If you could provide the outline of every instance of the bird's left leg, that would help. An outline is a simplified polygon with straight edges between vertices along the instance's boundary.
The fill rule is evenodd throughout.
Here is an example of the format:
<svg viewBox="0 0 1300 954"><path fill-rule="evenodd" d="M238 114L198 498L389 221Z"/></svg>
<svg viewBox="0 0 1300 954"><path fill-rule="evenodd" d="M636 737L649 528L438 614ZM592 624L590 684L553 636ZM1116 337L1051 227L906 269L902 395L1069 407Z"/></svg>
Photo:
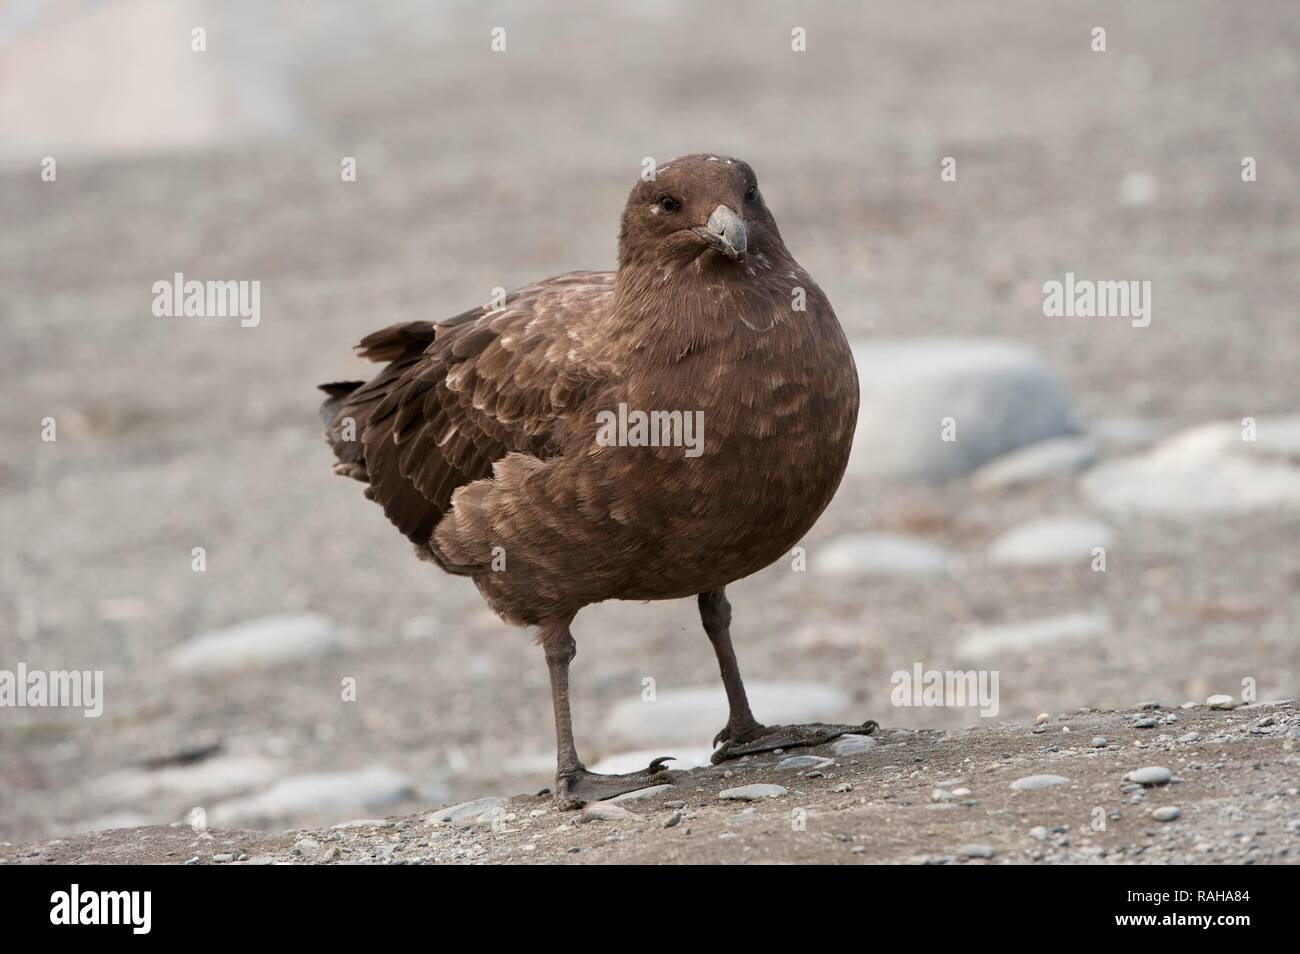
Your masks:
<svg viewBox="0 0 1300 954"><path fill-rule="evenodd" d="M590 801L598 801L650 786L674 783L686 773L667 769L663 765L670 757L656 758L646 769L639 772L616 775L605 775L589 772L578 757L574 740L569 700L569 666L576 653L576 646L566 622L544 626L539 637L544 648L550 675L557 744L557 768L554 793L555 805L562 810L576 809Z"/></svg>
<svg viewBox="0 0 1300 954"><path fill-rule="evenodd" d="M820 745L846 734L869 734L879 726L872 719L860 725L847 725L815 723L799 725L765 726L756 721L751 712L729 633L731 608L723 589L699 594L699 604L702 622L716 654L729 705L729 720L714 739L715 750L711 757L713 764L747 755L776 749Z"/></svg>

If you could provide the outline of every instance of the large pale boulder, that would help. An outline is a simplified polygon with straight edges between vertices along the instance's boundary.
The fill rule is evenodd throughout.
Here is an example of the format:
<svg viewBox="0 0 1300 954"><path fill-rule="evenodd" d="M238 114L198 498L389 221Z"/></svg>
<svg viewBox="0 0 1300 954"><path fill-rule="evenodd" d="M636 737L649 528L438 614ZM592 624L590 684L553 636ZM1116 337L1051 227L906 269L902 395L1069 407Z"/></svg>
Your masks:
<svg viewBox="0 0 1300 954"><path fill-rule="evenodd" d="M1187 429L1160 443L1146 453L1123 458L1098 466L1084 475L1079 484L1084 494L1098 505L1113 511L1143 513L1172 518L1194 518L1200 516L1228 516L1261 510L1300 507L1300 416L1259 418L1250 426L1237 421L1211 423Z"/></svg>
<svg viewBox="0 0 1300 954"><path fill-rule="evenodd" d="M861 342L854 346L862 399L849 471L866 475L941 480L971 472L984 463L1023 446L1079 431L1069 397L1058 377L1030 350L1020 346L989 340L919 339L899 341ZM945 422L950 419L954 440L944 440Z"/></svg>
<svg viewBox="0 0 1300 954"><path fill-rule="evenodd" d="M316 614L284 614L255 619L194 637L173 649L169 657L171 667L186 673L221 672L244 668L267 668L332 651L340 645L335 625L327 618Z"/></svg>

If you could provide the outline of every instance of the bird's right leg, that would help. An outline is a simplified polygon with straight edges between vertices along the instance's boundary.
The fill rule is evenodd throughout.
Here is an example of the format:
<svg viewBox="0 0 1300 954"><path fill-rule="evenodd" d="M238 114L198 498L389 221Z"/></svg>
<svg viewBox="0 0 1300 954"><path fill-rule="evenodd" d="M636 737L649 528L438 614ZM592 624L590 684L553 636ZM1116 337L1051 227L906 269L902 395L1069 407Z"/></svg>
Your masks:
<svg viewBox="0 0 1300 954"><path fill-rule="evenodd" d="M576 646L566 622L543 627L540 638L544 648L549 670L556 728L557 762L554 796L555 805L562 810L576 809L590 801L598 801L650 786L673 783L686 773L663 768L663 763L672 759L665 757L656 758L646 769L639 772L616 775L605 775L589 772L578 757L573 734L569 697L569 666L576 654Z"/></svg>
<svg viewBox="0 0 1300 954"><path fill-rule="evenodd" d="M731 739L747 737L763 727L752 714L730 637L731 607L723 589L699 594L698 603L702 622L716 655L729 706L728 722L713 739L714 747Z"/></svg>
<svg viewBox="0 0 1300 954"><path fill-rule="evenodd" d="M855 725L813 723L797 725L766 726L756 720L751 711L730 637L731 608L723 589L698 594L702 623L714 648L729 704L729 720L714 739L715 750L710 758L714 764L748 755L788 748L821 745L847 734L869 734L878 727L874 720Z"/></svg>

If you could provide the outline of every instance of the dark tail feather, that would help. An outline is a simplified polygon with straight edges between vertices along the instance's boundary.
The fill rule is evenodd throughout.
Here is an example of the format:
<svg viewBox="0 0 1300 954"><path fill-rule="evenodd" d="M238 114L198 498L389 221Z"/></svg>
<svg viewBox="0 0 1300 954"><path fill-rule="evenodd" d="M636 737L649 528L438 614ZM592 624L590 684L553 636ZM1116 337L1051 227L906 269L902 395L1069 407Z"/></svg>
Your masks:
<svg viewBox="0 0 1300 954"><path fill-rule="evenodd" d="M362 386L365 382L353 381L346 382L336 382L319 385L319 389L325 392L329 397L321 406L320 411L322 419L326 427L332 429L334 421L342 407L345 398L352 394L355 390Z"/></svg>
<svg viewBox="0 0 1300 954"><path fill-rule="evenodd" d="M354 419L350 421L340 419L346 400L365 383L353 381L329 383L318 386L329 396L319 409L326 428L325 437L335 454L337 462L334 468L335 473L365 482L369 480L364 458L363 446L360 440L360 422Z"/></svg>
<svg viewBox="0 0 1300 954"><path fill-rule="evenodd" d="M426 321L415 321L390 326L365 337L356 347L360 356L372 362L386 362L421 353L436 339L436 324Z"/></svg>
<svg viewBox="0 0 1300 954"><path fill-rule="evenodd" d="M393 386L436 338L437 326L432 322L416 321L391 326L369 335L357 346L361 356L371 361L390 362L370 383L353 381L328 383L319 386L328 396L320 412L326 428L325 438L336 456L335 473L370 484L370 477L362 439L373 414L389 396ZM413 539L427 540L432 525L428 528L420 527ZM402 482L401 474L395 469L389 479ZM366 494L372 495L376 488L369 487ZM463 315L452 322L467 320ZM411 534L408 528L402 527L404 533ZM403 487L398 493L407 493Z"/></svg>

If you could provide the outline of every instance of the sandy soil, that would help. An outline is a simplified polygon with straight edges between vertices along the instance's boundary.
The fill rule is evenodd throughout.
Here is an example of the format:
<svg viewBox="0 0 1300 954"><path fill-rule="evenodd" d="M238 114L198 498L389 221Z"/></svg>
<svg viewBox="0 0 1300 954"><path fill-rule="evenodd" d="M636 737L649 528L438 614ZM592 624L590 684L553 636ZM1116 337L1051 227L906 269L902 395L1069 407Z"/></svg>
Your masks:
<svg viewBox="0 0 1300 954"><path fill-rule="evenodd" d="M172 826L114 830L23 845L0 844L7 861L28 864L89 863L234 864L299 863L571 863L776 863L1049 863L1054 864L1293 863L1300 852L1300 825L1294 817L1300 718L1288 702L1223 712L1205 708L1076 714L1055 718L1035 732L1027 725L1002 724L955 731L881 729L875 749L841 757L820 770L779 770L781 755L755 756L743 762L696 770L666 792L619 804L624 813L610 819L589 811L556 812L547 796L516 795L478 816L445 824L429 814L353 820L336 827L279 834ZM781 785L786 794L751 803L720 799L719 792L756 783ZM1147 786L1125 782L1126 773L1148 767L1169 768L1170 782ZM1051 773L1064 780L1050 788L1013 789L1017 779ZM1132 728L1137 716L1178 719L1151 729ZM1179 811L1172 821L1159 821L1159 809ZM798 753L832 754L827 747Z"/></svg>

